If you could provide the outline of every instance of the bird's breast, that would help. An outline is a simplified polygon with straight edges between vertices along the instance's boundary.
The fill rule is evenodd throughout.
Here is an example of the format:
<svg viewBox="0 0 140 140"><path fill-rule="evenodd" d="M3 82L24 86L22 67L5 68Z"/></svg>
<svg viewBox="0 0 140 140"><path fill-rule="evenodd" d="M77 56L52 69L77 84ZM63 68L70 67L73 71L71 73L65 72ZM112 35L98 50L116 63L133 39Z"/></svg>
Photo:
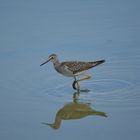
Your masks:
<svg viewBox="0 0 140 140"><path fill-rule="evenodd" d="M61 74L68 77L73 77L74 76L72 72L71 71L67 69L67 67L59 65L54 65L56 71Z"/></svg>

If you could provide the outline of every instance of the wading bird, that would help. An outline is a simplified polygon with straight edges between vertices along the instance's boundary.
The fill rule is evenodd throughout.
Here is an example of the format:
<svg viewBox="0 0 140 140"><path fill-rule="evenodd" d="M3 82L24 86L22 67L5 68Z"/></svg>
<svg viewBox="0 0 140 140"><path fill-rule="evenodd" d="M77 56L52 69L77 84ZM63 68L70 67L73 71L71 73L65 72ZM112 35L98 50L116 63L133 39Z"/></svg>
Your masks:
<svg viewBox="0 0 140 140"><path fill-rule="evenodd" d="M56 71L61 74L68 77L73 77L74 79L74 81L72 85L75 90L78 89L76 90L80 90L80 86L79 82L90 78L92 77L88 75L84 75L84 77L78 80L77 79L76 77L85 73L85 71L86 71L96 66L105 62L105 60L100 60L87 62L81 61L72 61L60 62L56 54L52 54L48 57L47 61L46 61L39 66L41 66L49 62L50 61L52 62Z"/></svg>

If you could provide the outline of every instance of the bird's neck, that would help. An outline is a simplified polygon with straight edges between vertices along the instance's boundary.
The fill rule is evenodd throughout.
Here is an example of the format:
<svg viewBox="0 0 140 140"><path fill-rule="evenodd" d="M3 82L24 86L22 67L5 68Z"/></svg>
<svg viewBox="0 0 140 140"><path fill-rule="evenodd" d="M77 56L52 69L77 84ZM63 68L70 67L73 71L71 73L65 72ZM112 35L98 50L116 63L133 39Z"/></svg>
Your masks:
<svg viewBox="0 0 140 140"><path fill-rule="evenodd" d="M61 67L60 66L61 64L58 59L57 61L53 62L54 67L57 72L61 73Z"/></svg>
<svg viewBox="0 0 140 140"><path fill-rule="evenodd" d="M60 63L58 59L57 59L53 62L54 66L59 65L60 65Z"/></svg>

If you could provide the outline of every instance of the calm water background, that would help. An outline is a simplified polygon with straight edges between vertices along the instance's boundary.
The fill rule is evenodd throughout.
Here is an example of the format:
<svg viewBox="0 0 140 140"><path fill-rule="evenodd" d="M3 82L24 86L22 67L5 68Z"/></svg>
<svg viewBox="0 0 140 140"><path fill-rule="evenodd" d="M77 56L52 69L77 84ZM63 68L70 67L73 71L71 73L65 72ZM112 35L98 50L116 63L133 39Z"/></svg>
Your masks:
<svg viewBox="0 0 140 140"><path fill-rule="evenodd" d="M70 140L75 139L86 140L91 140L95 139L100 140L133 140L140 139L140 73L140 8L139 9L140 2L137 0L85 0L59 0L61 1L53 0L33 0L0 0L0 140L7 140L11 139L16 140L44 140L48 139L55 140ZM89 71L93 78L81 83L82 88L87 88L91 91L89 93L81 92L79 99L76 103L73 100L74 91L71 86L73 79L64 77L56 73L51 64L46 65L43 67L38 66L52 53L56 53L61 60L87 60L106 59L106 63ZM87 106L97 111L105 112L108 117L101 117L103 116L85 114L85 117L80 119L81 112L77 115L73 110L77 108L84 113L82 105ZM45 123L53 123L57 115L62 121L57 130L45 125ZM76 114L78 119L70 118ZM74 107L68 107L74 104ZM61 113L56 113L60 111L61 109Z"/></svg>

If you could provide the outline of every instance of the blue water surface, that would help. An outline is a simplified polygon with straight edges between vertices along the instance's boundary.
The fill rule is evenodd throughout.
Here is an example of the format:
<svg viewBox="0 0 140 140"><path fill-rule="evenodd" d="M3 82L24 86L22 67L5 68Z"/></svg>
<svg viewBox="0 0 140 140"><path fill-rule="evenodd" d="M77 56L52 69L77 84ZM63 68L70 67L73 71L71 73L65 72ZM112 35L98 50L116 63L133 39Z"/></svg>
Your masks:
<svg viewBox="0 0 140 140"><path fill-rule="evenodd" d="M7 140L11 139L16 140L67 140L78 140L91 140L95 139L100 140L133 140L140 139L140 120L140 73L140 21L139 17L140 9L139 7L140 3L138 0L85 0L50 0L0 0L0 140ZM78 99L72 98L76 94L71 85L74 79L62 76L55 71L51 63L40 67L40 64L46 60L51 53L56 53L61 61L73 60L90 61L101 59L106 59L105 63L86 72L92 76L91 80L81 81L81 89L88 89L87 92L81 92Z"/></svg>

